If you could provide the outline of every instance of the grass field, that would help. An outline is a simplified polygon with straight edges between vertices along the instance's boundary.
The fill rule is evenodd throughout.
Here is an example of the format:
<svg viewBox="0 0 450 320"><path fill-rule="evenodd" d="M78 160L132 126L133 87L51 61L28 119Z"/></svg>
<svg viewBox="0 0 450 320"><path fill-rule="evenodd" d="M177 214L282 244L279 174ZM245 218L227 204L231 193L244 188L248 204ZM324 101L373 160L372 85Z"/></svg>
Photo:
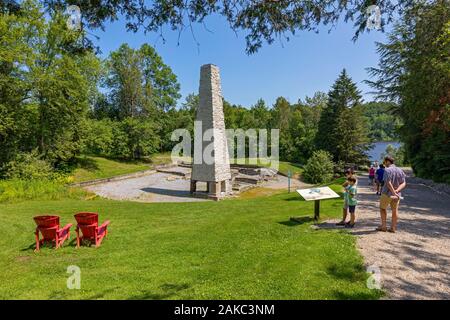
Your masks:
<svg viewBox="0 0 450 320"><path fill-rule="evenodd" d="M278 171L286 176L290 170L293 177L297 177L298 178L301 174L303 170L302 165L296 163L284 161L279 161L278 164ZM270 167L270 163L266 163L259 160L261 159L254 159L253 157L253 161L250 161L249 157L244 159L237 159L231 160L231 163L244 164L256 164L260 166L266 167Z"/></svg>
<svg viewBox="0 0 450 320"><path fill-rule="evenodd" d="M100 199L88 201L78 200L30 201L0 204L0 299L292 299L375 299L380 297L380 292L366 289L367 274L364 269L362 259L356 250L354 237L344 231L336 230L314 230L310 228L313 203L303 201L295 194L286 193L264 198L194 203L157 203L151 204L113 201ZM46 213L60 214L62 223L74 223L73 213L83 210L99 211L101 220L111 219L110 234L100 248L89 247L75 248L74 237L60 249L43 248L39 253L34 253L34 215ZM66 288L67 268L70 264L81 267L81 290L70 290ZM324 201L322 207L323 217L337 217L340 213L341 203L340 199ZM288 221L290 216L305 216L304 223L299 224Z"/></svg>
<svg viewBox="0 0 450 320"><path fill-rule="evenodd" d="M74 182L82 182L102 178L106 178L135 172L150 169L151 167L150 163L139 161L122 161L94 156L79 156L77 159L77 167L72 174Z"/></svg>

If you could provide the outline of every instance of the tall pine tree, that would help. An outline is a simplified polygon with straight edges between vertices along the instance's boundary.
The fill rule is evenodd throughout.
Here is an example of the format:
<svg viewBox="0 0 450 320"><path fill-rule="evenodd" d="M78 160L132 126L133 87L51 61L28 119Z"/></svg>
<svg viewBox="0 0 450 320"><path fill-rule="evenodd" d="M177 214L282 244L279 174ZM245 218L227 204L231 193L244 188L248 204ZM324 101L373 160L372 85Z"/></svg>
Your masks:
<svg viewBox="0 0 450 320"><path fill-rule="evenodd" d="M356 85L347 74L345 68L341 73L329 92L327 105L323 110L319 121L318 132L316 136L316 147L331 153L335 162L342 161L346 163L355 163L359 164L367 161L367 150L370 148L366 120L362 113L361 106L361 95Z"/></svg>

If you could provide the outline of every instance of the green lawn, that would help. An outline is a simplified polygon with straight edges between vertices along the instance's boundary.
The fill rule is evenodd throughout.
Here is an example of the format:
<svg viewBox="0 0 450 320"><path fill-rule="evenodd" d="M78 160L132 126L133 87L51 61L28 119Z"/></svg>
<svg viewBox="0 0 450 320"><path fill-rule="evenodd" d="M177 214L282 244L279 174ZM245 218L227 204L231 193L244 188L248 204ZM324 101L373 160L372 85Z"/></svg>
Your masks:
<svg viewBox="0 0 450 320"><path fill-rule="evenodd" d="M98 156L90 156L84 155L77 157L76 167L73 172L72 177L73 182L80 182L93 180L103 178L107 178L136 172L153 168L155 165L159 165L171 163L171 153L158 153L139 161L130 161L115 159L111 159ZM184 160L181 157L180 160Z"/></svg>
<svg viewBox="0 0 450 320"><path fill-rule="evenodd" d="M303 170L302 165L296 163L284 161L279 161L278 171L282 173L283 174L287 175L289 171L291 172L292 176L294 176L299 177L301 174ZM250 158L246 158L244 159L237 159L231 160L231 163L246 164L256 164L260 166L266 167L270 167L270 163L268 164L264 162L263 162L259 159L254 159L253 157L253 162L250 161Z"/></svg>
<svg viewBox="0 0 450 320"><path fill-rule="evenodd" d="M119 175L127 174L139 171L146 170L151 168L151 163L140 161L122 161L94 156L79 156L77 159L77 167L72 174L74 182L80 182L103 178L107 178Z"/></svg>
<svg viewBox="0 0 450 320"><path fill-rule="evenodd" d="M360 256L355 248L355 238L343 230L314 230L310 228L313 203L303 201L294 193L255 199L189 203L157 203L153 204L113 201L99 199L89 201L72 199L48 201L30 201L0 204L0 299L264 299L375 299L380 297L380 292L367 289L365 284L367 276ZM82 210L99 211L101 220L111 219L110 234L100 248L88 247L76 249L73 239L60 249L43 248L40 253L34 253L33 216L44 213L58 213L63 223L74 222L73 213ZM70 264L81 267L81 290L66 289L67 268ZM322 204L323 215L336 217L340 214L341 200L326 200ZM305 216L305 223L299 224L289 222L289 216Z"/></svg>
<svg viewBox="0 0 450 320"><path fill-rule="evenodd" d="M279 164L279 171L282 173L287 175L289 171L290 171L293 176L299 177L303 171L303 169L301 165L296 163L280 161Z"/></svg>

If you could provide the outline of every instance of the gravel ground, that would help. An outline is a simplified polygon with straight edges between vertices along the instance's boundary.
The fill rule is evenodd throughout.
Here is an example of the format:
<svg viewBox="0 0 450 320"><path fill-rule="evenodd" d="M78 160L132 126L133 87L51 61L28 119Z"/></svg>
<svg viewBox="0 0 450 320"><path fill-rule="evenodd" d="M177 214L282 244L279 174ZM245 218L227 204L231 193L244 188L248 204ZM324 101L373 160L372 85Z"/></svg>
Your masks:
<svg viewBox="0 0 450 320"><path fill-rule="evenodd" d="M381 271L381 283L383 288L387 293L387 299L450 299L450 196L439 193L427 186L407 180L407 187L403 193L404 198L400 204L399 219L397 234L373 231L380 224L379 215L378 196L367 186L368 178L364 176L359 178L358 187L357 225L351 232L357 236L357 246L365 259L366 266L378 266ZM321 226L333 228L336 221L328 221ZM388 223L390 220L390 210L388 210Z"/></svg>
<svg viewBox="0 0 450 320"><path fill-rule="evenodd" d="M104 183L86 187L86 189L106 198L117 200L128 200L144 202L179 202L206 201L206 199L196 198L192 197L190 193L190 179L185 179L181 176L158 172L150 175L118 181ZM197 183L197 189L201 191L206 191L206 183ZM189 168L178 168L177 171L184 170L189 171Z"/></svg>
<svg viewBox="0 0 450 320"><path fill-rule="evenodd" d="M180 202L207 201L207 199L197 198L192 196L189 191L190 187L189 175L187 179L180 176L167 173L159 172L145 176L123 180L103 183L85 187L88 190L100 196L111 199L118 200L128 200L144 202ZM288 178L278 175L276 180L271 180L259 185L264 188L275 189L287 188L288 182ZM304 186L299 180L291 179L291 185L292 191L296 188ZM189 168L176 167L170 170L178 171L186 173L191 173ZM202 191L206 191L206 183L199 182L197 185L197 190Z"/></svg>

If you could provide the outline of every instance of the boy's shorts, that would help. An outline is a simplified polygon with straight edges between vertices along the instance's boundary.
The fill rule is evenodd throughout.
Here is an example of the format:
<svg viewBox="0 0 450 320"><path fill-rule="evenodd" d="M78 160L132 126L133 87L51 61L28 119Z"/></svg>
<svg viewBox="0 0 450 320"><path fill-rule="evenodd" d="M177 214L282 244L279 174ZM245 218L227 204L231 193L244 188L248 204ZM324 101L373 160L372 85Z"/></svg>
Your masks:
<svg viewBox="0 0 450 320"><path fill-rule="evenodd" d="M392 209L397 209L399 205L400 200L399 199L397 200L392 199L391 197L386 194L383 193L380 198L380 209L386 210L389 205L391 208Z"/></svg>
<svg viewBox="0 0 450 320"><path fill-rule="evenodd" d="M348 207L350 213L354 214L356 209L356 205L351 206L350 204Z"/></svg>

